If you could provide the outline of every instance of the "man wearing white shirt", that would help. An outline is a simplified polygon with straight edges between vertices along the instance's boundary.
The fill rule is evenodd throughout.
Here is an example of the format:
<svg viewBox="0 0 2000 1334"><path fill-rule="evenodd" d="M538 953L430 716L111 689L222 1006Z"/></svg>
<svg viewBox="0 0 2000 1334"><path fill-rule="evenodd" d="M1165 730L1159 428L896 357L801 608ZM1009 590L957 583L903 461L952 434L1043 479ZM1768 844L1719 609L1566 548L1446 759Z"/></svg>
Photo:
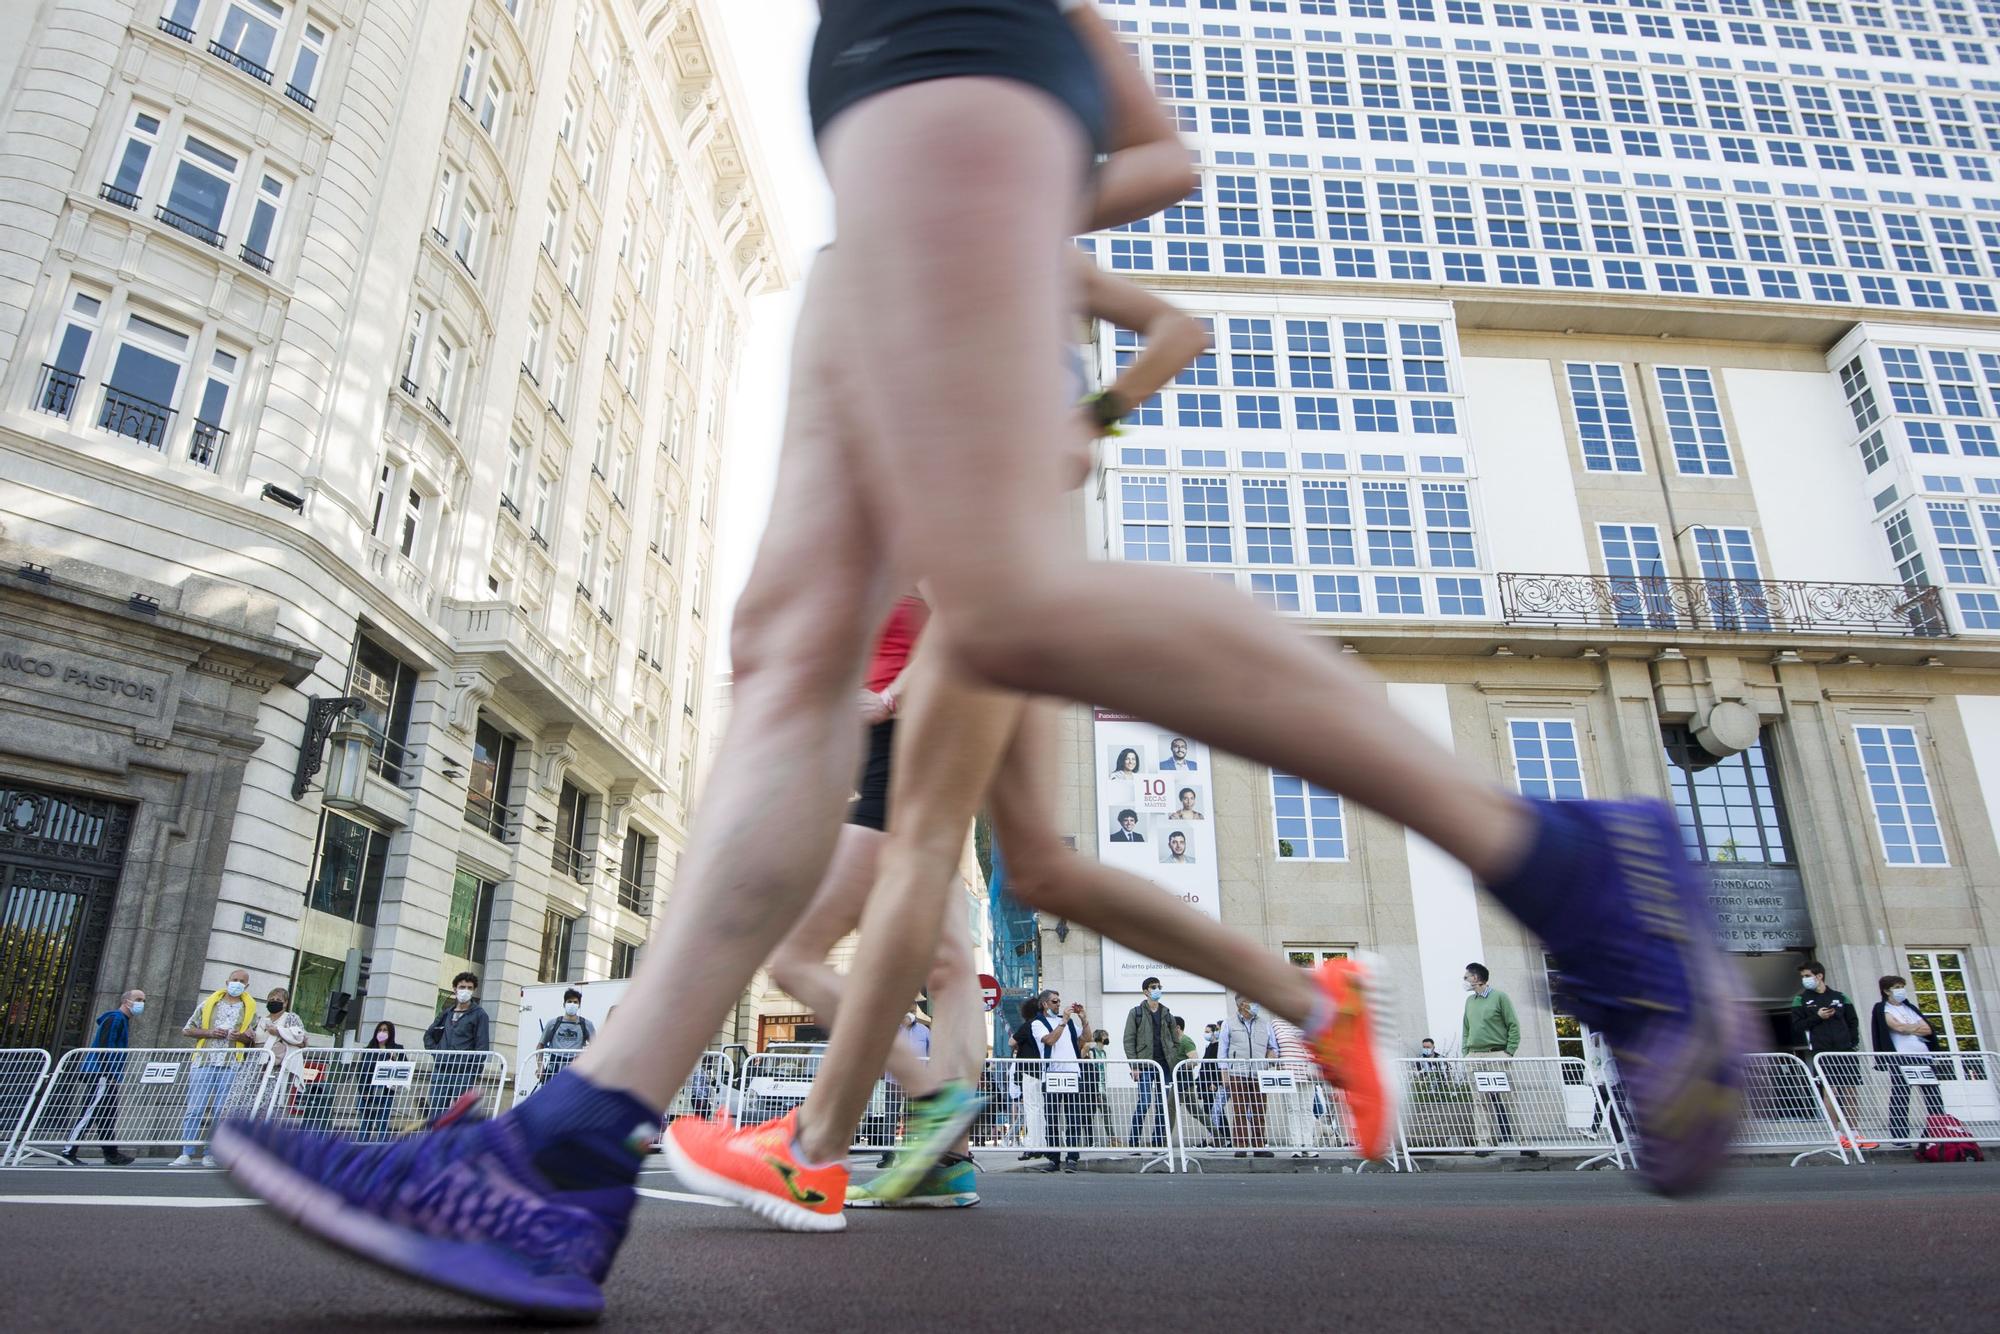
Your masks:
<svg viewBox="0 0 2000 1334"><path fill-rule="evenodd" d="M1910 1140L1909 1111L1911 1085L1908 1070L1924 1081L1913 1085L1922 1092L1928 1115L1944 1114L1945 1108L1931 1058L1937 1040L1934 1026L1916 1007L1909 993L1907 979L1896 975L1881 976L1877 985L1881 996L1872 1015L1872 1045L1876 1051L1894 1053L1877 1059L1877 1067L1886 1071L1890 1077L1889 1117L1892 1140Z"/></svg>
<svg viewBox="0 0 2000 1334"><path fill-rule="evenodd" d="M1044 1057L1042 1085L1045 1121L1052 1146L1076 1145L1081 1124L1080 1067L1082 1036L1088 1027L1084 1007L1078 1002L1063 1010L1059 992L1050 989L1042 994L1042 1012L1030 1027ZM1052 1154L1048 1172L1066 1170L1060 1153ZM1068 1156L1067 1170L1075 1171L1081 1155L1072 1150Z"/></svg>
<svg viewBox="0 0 2000 1334"><path fill-rule="evenodd" d="M1236 1012L1224 1025L1222 1058L1237 1063L1225 1066L1233 1144L1239 1157L1249 1153L1259 1157L1275 1156L1266 1146L1266 1126L1264 1097L1258 1076L1261 1061L1281 1056L1272 1022L1261 1014L1258 1006L1245 996L1236 996Z"/></svg>

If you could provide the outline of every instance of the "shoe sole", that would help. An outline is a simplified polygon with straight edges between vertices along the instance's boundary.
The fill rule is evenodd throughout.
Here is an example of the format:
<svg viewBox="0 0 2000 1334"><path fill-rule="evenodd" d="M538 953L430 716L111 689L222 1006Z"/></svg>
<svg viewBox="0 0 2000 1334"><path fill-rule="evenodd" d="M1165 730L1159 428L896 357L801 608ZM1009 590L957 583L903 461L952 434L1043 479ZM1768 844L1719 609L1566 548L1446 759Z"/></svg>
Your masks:
<svg viewBox="0 0 2000 1334"><path fill-rule="evenodd" d="M601 1317L604 1307L601 1291L581 1276L557 1283L553 1291L545 1280L521 1282L517 1273L493 1264L490 1252L479 1243L444 1241L389 1222L357 1208L299 1172L226 1124L215 1132L213 1146L235 1182L305 1234L337 1250L417 1281L505 1309L560 1323L590 1323Z"/></svg>
<svg viewBox="0 0 2000 1334"><path fill-rule="evenodd" d="M845 1219L842 1213L821 1214L708 1170L697 1163L682 1150L671 1128L662 1141L665 1156L677 1176L692 1189L747 1209L780 1229L799 1232L832 1232L846 1229Z"/></svg>
<svg viewBox="0 0 2000 1334"><path fill-rule="evenodd" d="M985 1096L974 1093L963 1106L926 1139L902 1146L897 1163L871 1180L869 1188L885 1199L902 1199L915 1189L936 1162L977 1120L986 1105ZM912 1164L907 1168L900 1167L901 1162Z"/></svg>
<svg viewBox="0 0 2000 1334"><path fill-rule="evenodd" d="M895 1209L917 1209L924 1208L937 1209L973 1207L980 1203L980 1197L975 1193L960 1193L947 1196L908 1196L893 1200L868 1199L864 1200L849 1199L846 1203L846 1208Z"/></svg>

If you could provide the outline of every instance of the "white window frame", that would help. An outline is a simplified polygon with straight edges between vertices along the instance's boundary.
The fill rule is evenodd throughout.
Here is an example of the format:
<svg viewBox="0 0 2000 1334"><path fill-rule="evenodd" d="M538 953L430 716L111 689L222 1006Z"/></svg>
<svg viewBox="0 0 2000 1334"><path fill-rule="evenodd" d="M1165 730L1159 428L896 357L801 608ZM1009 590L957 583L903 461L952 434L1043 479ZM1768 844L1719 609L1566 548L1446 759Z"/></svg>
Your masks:
<svg viewBox="0 0 2000 1334"><path fill-rule="evenodd" d="M1943 1031L1932 1034L1940 1043L1940 1053L1955 1056L1986 1052L1971 974L1971 950L1961 946L1912 946L1904 950L1906 974L1910 983L1913 1004L1924 1014L1938 1018L1942 1023ZM1973 1031L1969 1046L1956 1030L1952 1019L1961 1014L1969 1020ZM1955 990L1945 988L1944 975L1948 973L1958 973L1962 986ZM1961 1004L1955 1010L1949 1002L1953 997ZM1946 955L1957 960L1955 965L1944 962Z"/></svg>
<svg viewBox="0 0 2000 1334"><path fill-rule="evenodd" d="M1858 722L1853 725L1857 762L1861 767L1862 783L1878 834L1878 843L1885 865L1893 867L1947 867L1951 865L1942 822L1923 752L1924 739L1912 725ZM1892 808L1901 815L1900 825L1911 832L1910 848L1914 856L1908 860L1897 860L1891 849L1883 819L1885 804L1875 793L1877 775L1871 773L1867 750L1872 746L1890 747L1888 758L1895 765L1894 747L1907 745L1916 764L1916 777L1922 782L1925 801L1933 815L1929 825L1937 834L1937 859L1924 860L1915 834L1918 827L1907 818L1912 805L1906 774L1881 775L1897 790Z"/></svg>
<svg viewBox="0 0 2000 1334"><path fill-rule="evenodd" d="M1667 427L1667 445L1672 452L1677 473L1689 476L1735 476L1734 451L1721 406L1721 392L1714 370L1703 366L1654 366L1653 375ZM1697 386L1697 381L1706 381L1705 398L1713 407L1713 428L1721 439L1718 447L1703 439L1703 418L1708 410L1700 405L1703 392ZM1694 455L1692 460L1682 457L1683 436ZM1678 377L1679 389L1669 389L1669 377ZM1676 414L1685 414L1685 426L1676 424ZM1710 458L1711 448L1720 448L1720 458Z"/></svg>
<svg viewBox="0 0 2000 1334"><path fill-rule="evenodd" d="M1272 854L1288 861L1344 862L1351 860L1352 852L1350 836L1346 827L1344 799L1340 795L1321 788L1300 777L1272 769L1267 771L1267 788L1272 804ZM1313 824L1316 818L1326 818L1314 814L1315 803L1325 800L1333 801L1333 818L1336 822L1337 855L1323 856L1316 850L1322 841L1313 835ZM1303 849L1283 831L1283 820L1300 819L1305 820L1306 832ZM1280 802L1301 804L1300 814L1290 817L1282 812ZM1298 793L1280 792L1280 785L1299 784ZM1283 842L1293 842L1294 852L1288 856L1280 850ZM1217 816L1212 809L1208 814L1212 822Z"/></svg>
<svg viewBox="0 0 2000 1334"><path fill-rule="evenodd" d="M1507 722L1507 748L1517 790L1526 796L1549 800L1582 800L1589 796L1588 778L1584 767L1581 731L1575 719L1564 717L1508 717ZM1545 778L1536 780L1539 789L1530 791L1523 763L1536 757L1524 756L1522 745L1531 735L1541 753L1538 759L1550 770ZM1574 779L1556 775L1556 766L1563 761L1551 754L1553 745L1565 742L1574 752L1568 759L1575 767ZM1561 786L1573 780L1576 790L1573 794L1563 794Z"/></svg>

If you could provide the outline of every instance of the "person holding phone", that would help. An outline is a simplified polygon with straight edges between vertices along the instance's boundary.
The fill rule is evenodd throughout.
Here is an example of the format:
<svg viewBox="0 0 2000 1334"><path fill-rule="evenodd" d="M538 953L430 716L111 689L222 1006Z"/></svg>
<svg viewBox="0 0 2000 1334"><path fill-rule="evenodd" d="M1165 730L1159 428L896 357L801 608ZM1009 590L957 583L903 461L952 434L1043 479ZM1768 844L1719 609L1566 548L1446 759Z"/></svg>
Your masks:
<svg viewBox="0 0 2000 1334"><path fill-rule="evenodd" d="M1080 1156L1073 1147L1079 1142L1081 1129L1080 1067L1082 1038L1088 1030L1087 1017L1082 1003L1072 1003L1064 1010L1059 992L1049 989L1042 994L1042 1014L1034 1021L1031 1031L1041 1051L1043 1078L1044 1117L1051 1146L1070 1147L1066 1163L1060 1152L1053 1154L1047 1172L1076 1171Z"/></svg>

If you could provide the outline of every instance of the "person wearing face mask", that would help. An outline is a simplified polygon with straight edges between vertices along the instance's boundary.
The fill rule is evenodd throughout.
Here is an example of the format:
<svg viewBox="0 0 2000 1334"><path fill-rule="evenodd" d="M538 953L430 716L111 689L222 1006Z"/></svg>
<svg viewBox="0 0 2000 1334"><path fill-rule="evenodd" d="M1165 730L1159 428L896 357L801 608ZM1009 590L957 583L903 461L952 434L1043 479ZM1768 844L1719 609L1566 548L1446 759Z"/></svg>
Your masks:
<svg viewBox="0 0 2000 1334"><path fill-rule="evenodd" d="M1049 1089L1060 1077L1067 1076L1073 1087L1081 1087L1079 1061L1083 1036L1088 1030L1084 1007L1076 1002L1064 1009L1059 993L1051 989L1042 993L1042 1013L1030 1026L1043 1062L1043 1111L1050 1143L1053 1147L1074 1146L1081 1137L1080 1092ZM1072 1149L1065 1164L1060 1153L1051 1153L1047 1172L1076 1171L1081 1156Z"/></svg>
<svg viewBox="0 0 2000 1334"><path fill-rule="evenodd" d="M181 1033L194 1039L198 1054L190 1065L187 1101L182 1126L183 1153L170 1165L192 1166L203 1145L199 1133L204 1119L212 1115L218 1123L231 1104L237 1074L243 1063L242 1049L257 1044L255 1007L247 995L250 979L247 970L239 968L230 972L223 987L209 994L191 1014ZM199 1160L203 1166L218 1166L213 1157L205 1156Z"/></svg>
<svg viewBox="0 0 2000 1334"><path fill-rule="evenodd" d="M360 1089L357 1099L360 1116L360 1139L377 1142L388 1138L388 1127L397 1093L396 1085L377 1082L377 1072L385 1062L401 1062L404 1049L397 1040L396 1028L392 1022L383 1019L376 1026L372 1037L364 1049L360 1064Z"/></svg>
<svg viewBox="0 0 2000 1334"><path fill-rule="evenodd" d="M1800 967L1800 993L1795 997L1791 1014L1794 1039L1806 1049L1806 1058L1822 1076L1821 1096L1836 1125L1842 1124L1842 1114L1853 1116L1856 1091L1862 1081L1859 1014L1850 999L1827 982L1825 967L1815 960ZM1836 1053L1832 1060L1818 1063L1814 1058L1823 1053ZM1865 1140L1859 1147L1866 1149L1877 1146ZM1842 1135L1842 1147L1855 1147Z"/></svg>
<svg viewBox="0 0 2000 1334"><path fill-rule="evenodd" d="M442 1008L423 1036L426 1049L435 1053L427 1114L430 1118L440 1117L468 1092L479 1072L484 1068L491 1045L491 1018L477 1001L478 975L466 970L453 977L454 1003Z"/></svg>
<svg viewBox="0 0 2000 1334"><path fill-rule="evenodd" d="M1910 1140L1909 1107L1912 1086L1903 1070L1935 1071L1929 1054L1938 1050L1937 1023L1920 1013L1910 996L1907 978L1888 974L1877 981L1880 997L1871 1015L1871 1045L1876 1052L1894 1054L1876 1058L1876 1069L1887 1072L1890 1083L1889 1122L1893 1140ZM1934 1081L1914 1085L1923 1095L1927 1117L1945 1114L1945 1107L1940 1087Z"/></svg>
<svg viewBox="0 0 2000 1334"><path fill-rule="evenodd" d="M307 1034L302 1018L289 1008L289 993L283 988L275 988L267 995L265 1006L266 1012L256 1020L255 1033L261 1045L271 1054L271 1069L283 1070L288 1058L293 1054L304 1050L307 1044ZM301 1074L295 1065L290 1072L296 1077Z"/></svg>
<svg viewBox="0 0 2000 1334"><path fill-rule="evenodd" d="M1474 1085L1480 1071L1507 1073L1506 1061L1516 1055L1521 1039L1521 1027L1510 997L1490 983L1490 970L1480 962L1468 963L1463 978L1467 993L1462 1016L1461 1048L1467 1059L1466 1082ZM1497 1143L1512 1141L1511 1092L1490 1091L1472 1094L1479 1157L1489 1155ZM1522 1156L1539 1157L1539 1152L1530 1150Z"/></svg>
<svg viewBox="0 0 2000 1334"><path fill-rule="evenodd" d="M1128 1141L1135 1148L1141 1147L1148 1119L1154 1123L1151 1142L1154 1147L1166 1146L1172 1102L1163 1091L1172 1087L1172 1072L1182 1058L1174 1016L1162 1002L1163 990L1160 978L1148 976L1142 983L1143 1000L1129 1011L1124 1025L1122 1047L1126 1060L1136 1063L1131 1067L1138 1086Z"/></svg>
<svg viewBox="0 0 2000 1334"><path fill-rule="evenodd" d="M1270 1019L1247 997L1239 994L1235 999L1236 1013L1225 1022L1222 1057L1225 1062L1225 1080L1236 1156L1274 1157L1274 1153L1267 1147L1266 1106L1258 1074L1263 1062L1282 1056Z"/></svg>
<svg viewBox="0 0 2000 1334"><path fill-rule="evenodd" d="M537 1060L538 1079L544 1082L566 1067L595 1037L595 1025L581 1014L583 996L579 989L573 987L564 991L562 1013L544 1025L538 1045Z"/></svg>
<svg viewBox="0 0 2000 1334"><path fill-rule="evenodd" d="M145 1007L145 992L136 989L123 993L119 1005L97 1017L89 1049L78 1069L78 1080L72 1092L73 1103L81 1112L70 1133L70 1143L59 1155L73 1164L80 1164L79 1141L104 1137L116 1126L121 1088L130 1040L130 1020L142 1014ZM108 1142L101 1150L106 1165L124 1166L136 1160Z"/></svg>

